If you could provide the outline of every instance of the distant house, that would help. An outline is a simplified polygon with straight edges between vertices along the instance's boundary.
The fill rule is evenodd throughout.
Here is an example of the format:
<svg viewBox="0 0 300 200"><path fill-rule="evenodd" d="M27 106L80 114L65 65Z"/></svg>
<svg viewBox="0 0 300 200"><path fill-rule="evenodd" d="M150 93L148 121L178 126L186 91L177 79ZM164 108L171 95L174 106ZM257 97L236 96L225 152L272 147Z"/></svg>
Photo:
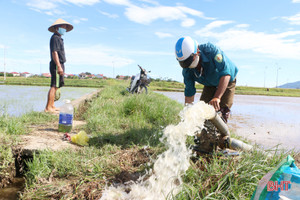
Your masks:
<svg viewBox="0 0 300 200"><path fill-rule="evenodd" d="M50 78L51 76L51 74L49 73L42 73L42 77L45 77Z"/></svg>
<svg viewBox="0 0 300 200"><path fill-rule="evenodd" d="M87 76L87 74L85 73L80 73L79 76L79 78L86 78Z"/></svg>
<svg viewBox="0 0 300 200"><path fill-rule="evenodd" d="M96 77L99 78L103 78L104 77L103 74L97 74Z"/></svg>
<svg viewBox="0 0 300 200"><path fill-rule="evenodd" d="M124 80L126 77L122 75L120 75L116 77L120 80Z"/></svg>
<svg viewBox="0 0 300 200"><path fill-rule="evenodd" d="M28 72L24 72L19 75L26 78L32 76L32 74Z"/></svg>
<svg viewBox="0 0 300 200"><path fill-rule="evenodd" d="M19 77L20 75L20 73L16 72L11 72L10 74L14 75L12 76L15 77Z"/></svg>
<svg viewBox="0 0 300 200"><path fill-rule="evenodd" d="M69 78L71 78L75 76L74 74L64 74L64 77Z"/></svg>
<svg viewBox="0 0 300 200"><path fill-rule="evenodd" d="M127 80L131 78L128 76L118 75L116 78L120 80Z"/></svg>
<svg viewBox="0 0 300 200"><path fill-rule="evenodd" d="M86 76L89 78L95 78L97 77L93 74Z"/></svg>

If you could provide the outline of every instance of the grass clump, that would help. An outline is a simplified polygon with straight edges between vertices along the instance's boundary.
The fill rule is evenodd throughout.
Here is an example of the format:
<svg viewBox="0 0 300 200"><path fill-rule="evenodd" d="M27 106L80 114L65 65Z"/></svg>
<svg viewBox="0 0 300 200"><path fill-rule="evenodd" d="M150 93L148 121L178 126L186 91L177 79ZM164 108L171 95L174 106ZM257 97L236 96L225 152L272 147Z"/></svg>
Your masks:
<svg viewBox="0 0 300 200"><path fill-rule="evenodd" d="M7 115L4 115L0 116L0 132L4 133L8 135L21 135L26 133L26 127L24 127L24 124L20 118L15 117L11 117Z"/></svg>
<svg viewBox="0 0 300 200"><path fill-rule="evenodd" d="M8 135L22 135L28 133L28 126L40 124L47 123L56 119L57 117L46 113L40 112L30 112L30 113L22 115L21 117L16 117L10 116L6 114L0 115L0 132L4 133Z"/></svg>
<svg viewBox="0 0 300 200"><path fill-rule="evenodd" d="M280 163L288 154L286 153L279 153L270 158L263 152L254 150L253 152L244 153L238 157L221 157L217 156L207 157L202 157L189 168L183 178L184 182L181 193L177 195L175 199L181 200L212 199L250 199L260 179Z"/></svg>
<svg viewBox="0 0 300 200"><path fill-rule="evenodd" d="M101 92L100 97L93 103L84 116L87 122L87 131L98 137L98 140L93 140L95 145L104 145L108 141L113 144L120 145L124 148L133 145L157 145L159 142L159 138L162 128L171 123L178 122L179 118L178 114L182 107L179 103L173 101L162 95L150 92L149 94L134 95L124 92L124 87L115 87L107 88Z"/></svg>
<svg viewBox="0 0 300 200"><path fill-rule="evenodd" d="M0 187L1 189L2 180L6 178L7 177L12 178L10 177L9 176L9 170L14 167L14 159L13 154L11 148L11 146L15 145L16 141L16 138L12 136L7 135L2 132L0 132Z"/></svg>

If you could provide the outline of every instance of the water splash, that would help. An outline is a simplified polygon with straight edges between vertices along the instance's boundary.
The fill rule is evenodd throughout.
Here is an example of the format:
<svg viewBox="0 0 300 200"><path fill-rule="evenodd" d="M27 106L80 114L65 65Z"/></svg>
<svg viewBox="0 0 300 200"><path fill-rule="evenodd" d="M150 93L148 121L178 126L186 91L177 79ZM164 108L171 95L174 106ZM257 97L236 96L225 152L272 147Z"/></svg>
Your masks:
<svg viewBox="0 0 300 200"><path fill-rule="evenodd" d="M153 170L149 172L149 178L143 182L143 177L140 177L139 181L127 185L123 185L116 187L111 186L105 189L100 200L154 200L170 199L180 192L182 181L181 177L190 166L190 161L191 151L186 146L186 140L187 136L193 136L196 131L203 128L204 121L213 117L215 113L213 107L201 101L193 105L184 108L180 113L181 121L176 125L170 125L165 128L161 141L164 142L168 149L164 153L160 154L154 164Z"/></svg>

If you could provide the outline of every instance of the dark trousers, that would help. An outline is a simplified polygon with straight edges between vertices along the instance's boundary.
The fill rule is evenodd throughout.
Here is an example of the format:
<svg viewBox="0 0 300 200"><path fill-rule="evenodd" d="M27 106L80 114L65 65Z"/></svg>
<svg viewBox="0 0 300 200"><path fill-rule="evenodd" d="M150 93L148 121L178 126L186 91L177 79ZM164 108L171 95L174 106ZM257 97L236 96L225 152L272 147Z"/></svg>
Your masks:
<svg viewBox="0 0 300 200"><path fill-rule="evenodd" d="M56 78L57 71L55 62L51 61L50 63L50 67L48 68L50 68L51 80L50 87L57 87L57 76ZM59 88L64 86L64 75L60 76L62 75L59 75L59 85L58 89ZM64 72L65 72L65 69L64 64L61 63L61 66Z"/></svg>
<svg viewBox="0 0 300 200"><path fill-rule="evenodd" d="M222 114L222 116L226 122L229 116L230 112L230 108L232 107L236 84L236 78L234 81L230 82L229 83L220 101L220 106ZM200 100L205 102L206 103L213 99L214 96L217 89L217 87L211 86L204 86L200 99Z"/></svg>

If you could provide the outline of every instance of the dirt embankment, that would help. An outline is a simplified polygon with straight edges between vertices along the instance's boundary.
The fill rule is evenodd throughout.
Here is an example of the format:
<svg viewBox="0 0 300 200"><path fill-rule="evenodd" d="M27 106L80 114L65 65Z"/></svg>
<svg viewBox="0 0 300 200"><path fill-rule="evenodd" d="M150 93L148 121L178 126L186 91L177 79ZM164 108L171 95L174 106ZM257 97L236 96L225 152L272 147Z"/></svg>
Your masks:
<svg viewBox="0 0 300 200"><path fill-rule="evenodd" d="M17 146L12 146L12 152L15 158L15 163L10 163L8 168L4 169L0 175L0 188L5 187L13 182L15 176L20 176L24 172L25 166L25 160L31 159L34 152L38 153L39 151L47 149L51 150L56 151L68 148L75 149L81 148L80 147L70 142L63 139L63 133L58 132L58 121L56 122L40 125L33 125L27 128L31 129L29 134L20 136L20 141ZM75 112L72 131L71 135L78 133L81 128L85 125L85 121L81 120L81 114L85 112L87 104L95 97L99 94L100 90L96 91L73 101L72 102Z"/></svg>
<svg viewBox="0 0 300 200"><path fill-rule="evenodd" d="M43 125L34 126L28 127L33 130L27 135L21 136L21 142L14 148L23 154L30 156L34 152L47 149L55 151L60 150L67 148L73 148L75 149L79 147L69 142L70 141L63 140L63 133L58 132L58 122L50 123ZM80 128L85 125L85 121L79 120L81 114L85 111L87 103L91 101L91 99L98 95L100 90L99 90L84 96L71 102L73 106L75 111L73 123L73 128L71 134L75 134L79 132Z"/></svg>

